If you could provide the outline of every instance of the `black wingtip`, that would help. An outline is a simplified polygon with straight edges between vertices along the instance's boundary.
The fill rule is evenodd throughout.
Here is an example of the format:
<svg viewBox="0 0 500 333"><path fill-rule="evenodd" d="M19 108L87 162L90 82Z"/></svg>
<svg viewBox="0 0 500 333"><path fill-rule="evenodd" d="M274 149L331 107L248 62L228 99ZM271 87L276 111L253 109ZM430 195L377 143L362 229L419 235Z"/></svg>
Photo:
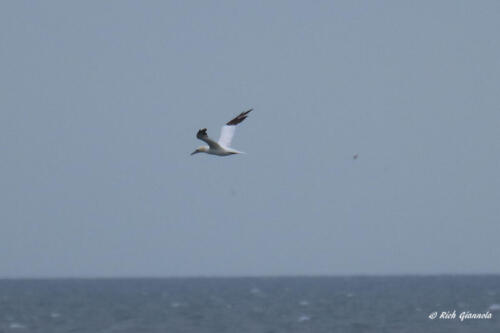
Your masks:
<svg viewBox="0 0 500 333"><path fill-rule="evenodd" d="M254 109L252 108L248 110L240 113L239 115L227 123L225 124L228 125L236 125L240 123L247 118L247 114L251 112Z"/></svg>
<svg viewBox="0 0 500 333"><path fill-rule="evenodd" d="M201 129L198 131L196 136L198 137L196 138L199 138L207 135L206 131L208 130L206 128L202 128L204 129Z"/></svg>

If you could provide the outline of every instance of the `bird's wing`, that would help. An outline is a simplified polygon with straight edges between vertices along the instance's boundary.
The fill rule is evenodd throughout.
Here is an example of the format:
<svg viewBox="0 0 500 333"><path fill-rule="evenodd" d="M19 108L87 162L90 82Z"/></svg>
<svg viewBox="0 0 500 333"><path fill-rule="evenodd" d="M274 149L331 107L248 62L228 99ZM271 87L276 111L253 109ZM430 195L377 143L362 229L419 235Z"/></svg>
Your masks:
<svg viewBox="0 0 500 333"><path fill-rule="evenodd" d="M199 139L207 143L211 149L216 149L220 148L220 145L212 139L208 137L207 132L206 134L207 129L205 128L199 130L196 136Z"/></svg>
<svg viewBox="0 0 500 333"><path fill-rule="evenodd" d="M236 125L240 123L247 118L248 113L252 111L254 109L250 109L246 111L239 114L238 116L231 120L222 127L220 137L218 141L219 144L224 147L230 147L233 136L234 136Z"/></svg>

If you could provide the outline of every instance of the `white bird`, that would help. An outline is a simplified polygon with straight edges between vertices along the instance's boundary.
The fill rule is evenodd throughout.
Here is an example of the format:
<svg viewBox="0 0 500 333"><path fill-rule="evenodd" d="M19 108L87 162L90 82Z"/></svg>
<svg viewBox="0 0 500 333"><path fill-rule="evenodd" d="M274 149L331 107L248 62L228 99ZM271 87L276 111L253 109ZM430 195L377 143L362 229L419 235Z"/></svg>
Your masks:
<svg viewBox="0 0 500 333"><path fill-rule="evenodd" d="M202 152L214 155L224 156L243 153L234 149L230 148L231 142L235 132L236 125L240 123L247 118L248 113L254 109L250 109L246 111L241 113L236 117L228 122L222 127L220 137L217 143L212 139L208 137L207 132L206 134L207 129L205 128L199 130L196 136L199 139L207 143L209 146L202 146L196 149L191 155Z"/></svg>

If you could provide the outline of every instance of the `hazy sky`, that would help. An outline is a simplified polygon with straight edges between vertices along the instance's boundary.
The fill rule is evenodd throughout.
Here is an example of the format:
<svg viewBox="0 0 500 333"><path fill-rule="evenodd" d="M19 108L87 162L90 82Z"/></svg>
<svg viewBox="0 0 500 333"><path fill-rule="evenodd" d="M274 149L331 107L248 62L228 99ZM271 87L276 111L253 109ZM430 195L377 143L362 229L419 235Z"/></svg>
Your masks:
<svg viewBox="0 0 500 333"><path fill-rule="evenodd" d="M0 10L0 276L133 276L446 273L500 273L500 1L217 1L1 1ZM248 154L221 158L191 152L202 143L194 137L198 129L207 126L209 135L217 138L222 124L251 106L255 110L238 128L233 145Z"/></svg>

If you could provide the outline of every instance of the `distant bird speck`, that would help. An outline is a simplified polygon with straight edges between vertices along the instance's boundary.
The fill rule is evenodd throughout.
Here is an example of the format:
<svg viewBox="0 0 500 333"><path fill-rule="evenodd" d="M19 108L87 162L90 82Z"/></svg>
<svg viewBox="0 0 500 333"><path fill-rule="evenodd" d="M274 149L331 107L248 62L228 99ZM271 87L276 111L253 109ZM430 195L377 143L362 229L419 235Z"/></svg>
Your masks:
<svg viewBox="0 0 500 333"><path fill-rule="evenodd" d="M353 155L353 160L356 160L358 158L358 154L357 153Z"/></svg>

